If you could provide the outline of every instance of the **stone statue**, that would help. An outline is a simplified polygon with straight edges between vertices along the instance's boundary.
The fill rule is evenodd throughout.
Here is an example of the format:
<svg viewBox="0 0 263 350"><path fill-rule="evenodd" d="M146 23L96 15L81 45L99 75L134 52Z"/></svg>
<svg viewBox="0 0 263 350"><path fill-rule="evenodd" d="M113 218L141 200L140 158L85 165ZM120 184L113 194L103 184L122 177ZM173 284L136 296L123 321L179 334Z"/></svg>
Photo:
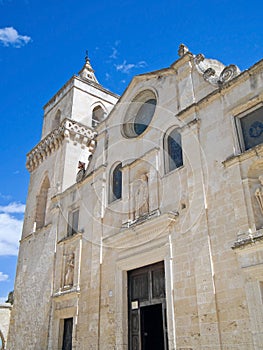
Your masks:
<svg viewBox="0 0 263 350"><path fill-rule="evenodd" d="M189 53L189 50L187 46L183 44L180 44L178 51L178 53L179 57L183 57L188 51Z"/></svg>
<svg viewBox="0 0 263 350"><path fill-rule="evenodd" d="M78 165L78 169L79 169L77 174L76 177L76 182L80 182L84 177L85 173L85 163L84 163L80 161L79 161Z"/></svg>
<svg viewBox="0 0 263 350"><path fill-rule="evenodd" d="M135 191L134 196L135 194L135 201L134 199L135 205L135 219L137 219L142 216L149 213L149 195L148 182L148 178L147 174L142 174L139 179L135 181L136 186L135 187Z"/></svg>
<svg viewBox="0 0 263 350"><path fill-rule="evenodd" d="M73 286L74 268L74 253L72 253L68 255L66 262L64 278L64 287L69 287Z"/></svg>
<svg viewBox="0 0 263 350"><path fill-rule="evenodd" d="M258 179L259 179L260 185L256 190L255 192L255 196L259 205L260 209L263 215L263 175L260 175Z"/></svg>

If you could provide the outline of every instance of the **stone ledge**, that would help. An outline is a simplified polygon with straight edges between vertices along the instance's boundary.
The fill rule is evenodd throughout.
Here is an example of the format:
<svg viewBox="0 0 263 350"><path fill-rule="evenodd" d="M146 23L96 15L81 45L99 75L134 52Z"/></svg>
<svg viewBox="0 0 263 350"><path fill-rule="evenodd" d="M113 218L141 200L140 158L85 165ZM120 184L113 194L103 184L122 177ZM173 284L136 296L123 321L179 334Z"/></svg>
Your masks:
<svg viewBox="0 0 263 350"><path fill-rule="evenodd" d="M144 246L149 243L159 242L159 240L168 235L170 231L170 226L176 221L178 217L178 213L171 212L167 212L156 216L154 216L150 219L146 219L141 222L125 228L126 227L121 228L118 232L103 238L103 247L108 248L116 249L121 251L127 249L129 249L140 246Z"/></svg>
<svg viewBox="0 0 263 350"><path fill-rule="evenodd" d="M151 212L143 215L133 220L128 220L130 221L126 222L122 225L122 229L125 229L133 227L133 226L141 224L148 220L150 220L152 218L160 216L160 212L157 208L157 210Z"/></svg>
<svg viewBox="0 0 263 350"><path fill-rule="evenodd" d="M234 155L229 156L227 159L222 162L222 164L226 167L230 166L239 162L257 156L255 157L263 156L263 144L258 144L260 145L254 146L254 147L242 152L242 153Z"/></svg>
<svg viewBox="0 0 263 350"><path fill-rule="evenodd" d="M54 298L65 299L63 300L69 299L75 296L80 294L80 288L78 286L74 286L69 289L63 289L63 288L56 292L54 292L53 297Z"/></svg>
<svg viewBox="0 0 263 350"><path fill-rule="evenodd" d="M235 241L233 246L231 247L232 249L243 248L243 247L248 245L252 245L259 241L262 241L263 239L263 229L262 229L252 233L251 233L244 237L240 238L236 241Z"/></svg>
<svg viewBox="0 0 263 350"><path fill-rule="evenodd" d="M74 240L81 239L82 239L82 232L79 232L75 233L71 235L68 236L68 235L65 236L56 243L58 244L64 243L69 241L70 241L70 242Z"/></svg>

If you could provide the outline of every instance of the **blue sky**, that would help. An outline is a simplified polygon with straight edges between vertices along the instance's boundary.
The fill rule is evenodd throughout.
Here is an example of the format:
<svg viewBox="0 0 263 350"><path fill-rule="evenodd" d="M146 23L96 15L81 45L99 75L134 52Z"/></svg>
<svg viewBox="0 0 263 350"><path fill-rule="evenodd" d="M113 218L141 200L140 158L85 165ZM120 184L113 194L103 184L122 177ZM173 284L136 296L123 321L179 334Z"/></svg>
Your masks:
<svg viewBox="0 0 263 350"><path fill-rule="evenodd" d="M42 107L71 76L79 71L84 63L85 51L88 49L90 59L99 81L103 86L118 94L122 93L134 75L167 67L178 58L177 51L180 43L185 43L193 54L203 53L207 58L215 58L227 65L232 63L238 65L241 71L248 68L263 57L262 48L263 29L262 22L262 12L263 6L261 1L183 1L179 0L167 1L142 0L138 1L101 1L45 0L0 0L0 97L1 134L0 143L1 154L0 219L0 302L5 299L9 291L13 289L19 238L21 234L22 222L29 180L29 174L25 167L26 153L32 149L40 140L43 113Z"/></svg>

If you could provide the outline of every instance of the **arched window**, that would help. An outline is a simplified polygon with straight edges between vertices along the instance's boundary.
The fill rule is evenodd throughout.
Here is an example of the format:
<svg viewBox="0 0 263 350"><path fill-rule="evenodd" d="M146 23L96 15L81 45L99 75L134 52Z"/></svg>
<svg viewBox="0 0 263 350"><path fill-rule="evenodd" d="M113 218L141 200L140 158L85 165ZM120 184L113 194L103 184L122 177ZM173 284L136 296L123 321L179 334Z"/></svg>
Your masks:
<svg viewBox="0 0 263 350"><path fill-rule="evenodd" d="M46 177L43 182L38 196L37 195L36 212L35 219L36 225L36 229L38 229L44 226L45 224L46 211L47 203L48 191L50 187L50 183L48 177Z"/></svg>
<svg viewBox="0 0 263 350"><path fill-rule="evenodd" d="M105 112L103 108L100 106L98 106L94 108L92 114L92 127L96 127L100 122L104 120L105 116Z"/></svg>
<svg viewBox="0 0 263 350"><path fill-rule="evenodd" d="M112 172L111 179L111 191L110 202L114 201L121 198L122 196L122 165L120 162L114 169Z"/></svg>
<svg viewBox="0 0 263 350"><path fill-rule="evenodd" d="M60 126L61 118L61 112L59 109L56 113L55 117L52 123L52 129L54 129L58 128L59 124Z"/></svg>
<svg viewBox="0 0 263 350"><path fill-rule="evenodd" d="M165 163L166 172L169 172L173 170L182 166L183 164L183 158L181 140L181 135L178 131L177 129L173 129L171 132L166 135L165 140L164 150L165 152Z"/></svg>
<svg viewBox="0 0 263 350"><path fill-rule="evenodd" d="M5 348L5 341L2 333L0 330L0 350L4 350Z"/></svg>

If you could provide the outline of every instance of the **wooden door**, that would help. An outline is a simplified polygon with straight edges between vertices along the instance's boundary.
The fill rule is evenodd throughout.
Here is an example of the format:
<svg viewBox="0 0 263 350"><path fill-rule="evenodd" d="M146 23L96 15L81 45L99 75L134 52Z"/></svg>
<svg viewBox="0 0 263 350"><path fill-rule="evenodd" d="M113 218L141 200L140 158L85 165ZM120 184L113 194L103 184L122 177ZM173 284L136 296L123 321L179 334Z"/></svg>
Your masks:
<svg viewBox="0 0 263 350"><path fill-rule="evenodd" d="M128 285L129 317L129 350L158 350L167 350L166 312L165 282L164 262L159 263L147 266L134 270L128 272Z"/></svg>

